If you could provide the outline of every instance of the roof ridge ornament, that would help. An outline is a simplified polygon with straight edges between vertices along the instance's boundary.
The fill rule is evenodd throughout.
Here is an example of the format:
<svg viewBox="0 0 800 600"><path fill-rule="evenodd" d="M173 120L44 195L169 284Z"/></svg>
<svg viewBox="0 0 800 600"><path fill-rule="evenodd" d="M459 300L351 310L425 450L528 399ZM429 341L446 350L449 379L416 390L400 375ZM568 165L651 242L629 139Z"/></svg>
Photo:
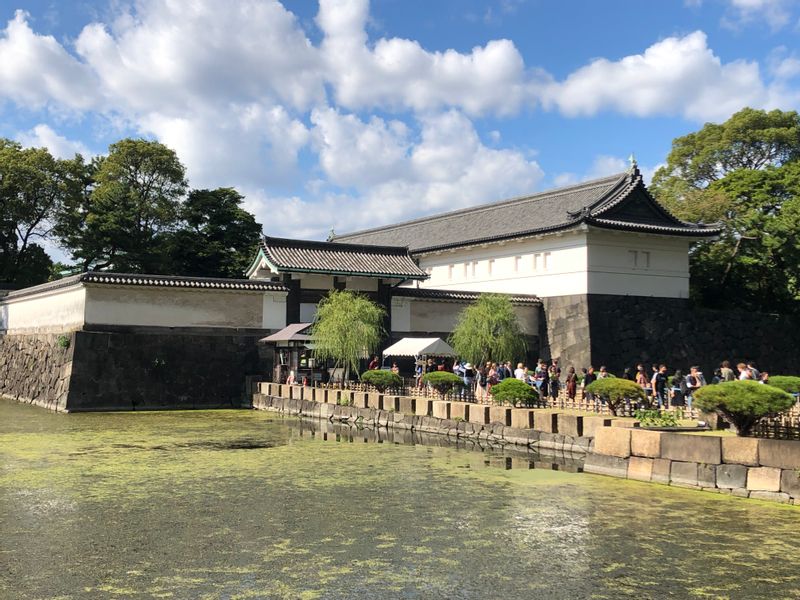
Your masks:
<svg viewBox="0 0 800 600"><path fill-rule="evenodd" d="M628 174L630 179L632 180L639 176L640 172L638 166L635 156L632 151L628 159L629 165Z"/></svg>

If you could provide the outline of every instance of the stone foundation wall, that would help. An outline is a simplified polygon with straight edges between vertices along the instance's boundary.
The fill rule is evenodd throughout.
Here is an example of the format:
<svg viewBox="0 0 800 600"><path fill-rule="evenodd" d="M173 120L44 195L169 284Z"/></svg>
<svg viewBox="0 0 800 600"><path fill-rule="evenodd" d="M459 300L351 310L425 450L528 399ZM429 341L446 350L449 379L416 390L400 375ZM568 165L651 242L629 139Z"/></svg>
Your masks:
<svg viewBox="0 0 800 600"><path fill-rule="evenodd" d="M635 429L609 427L597 430L592 453L586 456L584 471L618 477L690 488L711 492L800 505L800 442L793 441L732 437L700 436Z"/></svg>
<svg viewBox="0 0 800 600"><path fill-rule="evenodd" d="M235 408L247 403L251 390L245 388L252 379L267 379L271 367L258 341L265 333L237 333L149 331L78 331L69 335L70 345L65 349L58 345L59 336L19 335L0 336L0 394L18 400L61 411L149 410L156 409Z"/></svg>
<svg viewBox="0 0 800 600"><path fill-rule="evenodd" d="M595 368L604 363L612 372L620 373L624 367L635 366L637 361L645 363L664 362L670 369L679 368L684 369L696 364L702 367L708 380L721 361L727 359L733 364L745 360L755 360L761 369L774 374L800 374L800 354L797 350L797 333L800 329L800 317L698 308L685 299L656 298L626 296L588 295L590 321L591 355Z"/></svg>
<svg viewBox="0 0 800 600"><path fill-rule="evenodd" d="M58 411L67 410L67 398L73 358L74 342L74 334L57 335L53 334L40 334L36 335L0 335L0 396Z"/></svg>
<svg viewBox="0 0 800 600"><path fill-rule="evenodd" d="M549 359L555 357L559 358L562 366L566 367L573 365L578 371L581 367L591 365L589 310L588 297L584 295L567 296L543 298L542 313L540 317L540 342L542 358ZM536 365L528 364L530 369Z"/></svg>

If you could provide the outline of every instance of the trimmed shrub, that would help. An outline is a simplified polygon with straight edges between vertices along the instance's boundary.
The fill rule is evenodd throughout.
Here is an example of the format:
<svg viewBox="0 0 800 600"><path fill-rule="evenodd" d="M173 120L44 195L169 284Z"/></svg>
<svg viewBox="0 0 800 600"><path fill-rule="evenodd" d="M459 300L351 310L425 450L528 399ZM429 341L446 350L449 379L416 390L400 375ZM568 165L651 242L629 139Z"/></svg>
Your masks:
<svg viewBox="0 0 800 600"><path fill-rule="evenodd" d="M787 410L795 403L795 398L785 391L771 385L767 385L754 381L729 381L716 385L705 386L694 392L694 405L701 410L708 412L715 412L727 420L736 431L739 436L745 436L749 434L753 427L762 417Z"/></svg>
<svg viewBox="0 0 800 600"><path fill-rule="evenodd" d="M532 404L536 396L532 388L522 381L512 378L507 378L499 383L491 387L491 393L495 402L502 404L508 403L515 407L519 403L526 405Z"/></svg>
<svg viewBox="0 0 800 600"><path fill-rule="evenodd" d="M769 385L776 387L790 393L795 394L800 393L800 377L796 376L783 376L777 375L769 377Z"/></svg>
<svg viewBox="0 0 800 600"><path fill-rule="evenodd" d="M367 384L374 386L380 393L384 393L387 389L401 387L403 383L402 379L399 375L387 370L370 370L361 374L361 381Z"/></svg>
<svg viewBox="0 0 800 600"><path fill-rule="evenodd" d="M624 379L613 377L607 377L602 379L598 379L591 383L586 387L586 391L591 393L604 400L607 404L612 415L616 416L619 408L624 404L626 400L633 402L643 402L645 398L644 390L635 382Z"/></svg>
<svg viewBox="0 0 800 600"><path fill-rule="evenodd" d="M444 371L434 371L424 375L422 381L427 384L431 385L440 395L443 401L448 392L458 386L463 386L463 380L452 372Z"/></svg>

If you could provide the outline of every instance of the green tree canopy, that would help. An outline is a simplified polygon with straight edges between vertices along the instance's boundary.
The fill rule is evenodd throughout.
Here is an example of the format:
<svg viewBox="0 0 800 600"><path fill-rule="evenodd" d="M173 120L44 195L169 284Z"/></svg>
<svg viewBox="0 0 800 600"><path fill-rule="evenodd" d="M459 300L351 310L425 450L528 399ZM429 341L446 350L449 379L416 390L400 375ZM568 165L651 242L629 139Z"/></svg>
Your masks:
<svg viewBox="0 0 800 600"><path fill-rule="evenodd" d="M754 310L792 312L800 310L800 237L796 233L800 228L800 118L795 111L767 111L745 108L722 124L706 124L700 131L675 139L666 165L656 172L651 188L657 198L677 216L689 221L722 222L723 230L719 241L699 242L691 253L692 296L705 305L716 307L736 307Z"/></svg>
<svg viewBox="0 0 800 600"><path fill-rule="evenodd" d="M614 377L607 377L595 380L586 387L586 391L596 395L605 400L612 415L617 415L617 411L623 406L626 401L635 402L645 402L645 395L644 391L640 385L632 381Z"/></svg>
<svg viewBox="0 0 800 600"><path fill-rule="evenodd" d="M361 382L372 385L381 393L385 392L388 388L400 388L403 384L403 380L398 374L385 370L370 370L361 374Z"/></svg>
<svg viewBox="0 0 800 600"><path fill-rule="evenodd" d="M529 385L522 381L512 377L504 379L499 383L492 386L490 392L493 398L494 402L501 404L508 403L515 407L519 403L526 405L532 405L537 395Z"/></svg>
<svg viewBox="0 0 800 600"><path fill-rule="evenodd" d="M316 356L322 360L334 360L336 368L345 368L346 373L358 371L360 361L368 355L376 350L385 333L382 325L385 312L383 308L363 295L347 290L333 290L318 304L316 317L310 333L314 338Z"/></svg>
<svg viewBox="0 0 800 600"><path fill-rule="evenodd" d="M165 248L171 265L169 270L172 274L193 276L241 278L254 256L261 236L261 226L252 214L241 208L243 197L233 188L220 188L212 190L192 190L179 208L179 229L166 235Z"/></svg>
<svg viewBox="0 0 800 600"><path fill-rule="evenodd" d="M697 408L707 412L716 412L725 418L733 427L739 436L746 436L757 422L764 416L788 410L795 402L794 396L781 389L754 381L732 381L703 387L694 392L694 403Z"/></svg>
<svg viewBox="0 0 800 600"><path fill-rule="evenodd" d="M423 383L430 385L435 390L440 394L440 398L444 400L446 396L451 390L464 385L463 380L452 372L442 371L434 371L425 374L422 379Z"/></svg>
<svg viewBox="0 0 800 600"><path fill-rule="evenodd" d="M523 355L526 348L518 318L508 297L500 294L481 294L475 303L463 309L459 315L455 326L448 341L460 356L479 365L491 360L513 360Z"/></svg>
<svg viewBox="0 0 800 600"><path fill-rule="evenodd" d="M82 270L112 267L119 271L160 273L164 271L163 234L174 230L178 224L180 200L186 191L185 170L174 151L158 142L139 139L125 139L111 145L107 156L94 159L85 193L66 205L58 224L57 231L63 245L72 250L73 258L81 263Z"/></svg>
<svg viewBox="0 0 800 600"><path fill-rule="evenodd" d="M83 165L83 159L78 156L73 160L57 160L44 148L23 148L16 142L0 138L0 280L23 286L47 281L52 262L40 244L50 233L53 223L65 203L80 193L80 180L77 176Z"/></svg>

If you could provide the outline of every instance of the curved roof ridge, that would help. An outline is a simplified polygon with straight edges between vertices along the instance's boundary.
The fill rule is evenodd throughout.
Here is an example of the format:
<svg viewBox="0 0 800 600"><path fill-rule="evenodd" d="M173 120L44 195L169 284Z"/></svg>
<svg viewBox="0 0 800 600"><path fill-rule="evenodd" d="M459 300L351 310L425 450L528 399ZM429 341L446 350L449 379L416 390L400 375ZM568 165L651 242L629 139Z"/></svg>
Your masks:
<svg viewBox="0 0 800 600"><path fill-rule="evenodd" d="M336 243L345 243L348 238L391 229L399 229L405 227L447 218L461 214L476 214L481 212L545 198L552 198L573 193L619 182L628 176L628 171L612 175L562 187L553 188L532 194L521 195L501 200L416 218L411 220L351 232L333 236L332 241ZM341 238L345 242L338 242Z"/></svg>

